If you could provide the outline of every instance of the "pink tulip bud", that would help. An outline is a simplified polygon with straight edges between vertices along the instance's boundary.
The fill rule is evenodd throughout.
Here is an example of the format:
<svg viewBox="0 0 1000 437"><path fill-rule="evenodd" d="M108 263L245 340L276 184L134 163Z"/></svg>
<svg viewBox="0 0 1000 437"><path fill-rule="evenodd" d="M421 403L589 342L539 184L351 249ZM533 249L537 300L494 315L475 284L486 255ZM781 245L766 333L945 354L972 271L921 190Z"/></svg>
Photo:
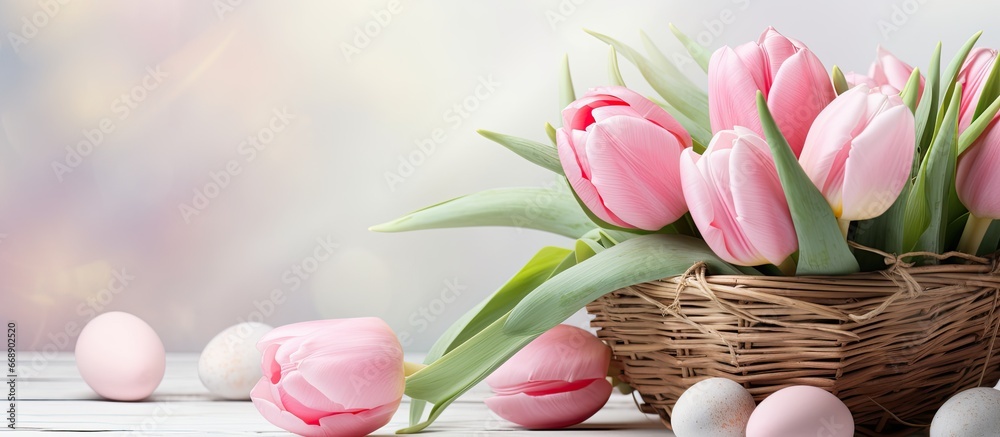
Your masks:
<svg viewBox="0 0 1000 437"><path fill-rule="evenodd" d="M997 170L1000 166L1000 130L996 116L986 129L969 148L959 157L956 178L956 187L960 199L973 216L982 219L1000 219L1000 174ZM971 51L958 76L958 83L963 84L960 106L959 130L964 130L971 124L984 86L997 59L998 52L992 49L976 48Z"/></svg>
<svg viewBox="0 0 1000 437"><path fill-rule="evenodd" d="M401 345L388 325L377 317L303 322L275 328L256 344L262 355L263 376L250 393L255 407L270 422L288 431L305 436L347 437L367 435L388 423L399 406L404 390L404 365Z"/></svg>
<svg viewBox="0 0 1000 437"><path fill-rule="evenodd" d="M956 186L959 198L973 216L980 218L1000 219L1000 162L1000 128L995 118L984 132L959 159L957 171Z"/></svg>
<svg viewBox="0 0 1000 437"><path fill-rule="evenodd" d="M882 47L878 45L877 50L877 57L870 68L869 73L874 85L868 84L873 88L877 86L888 85L895 89L897 93L902 91L914 69L913 67L904 62ZM919 92L922 93L924 85L924 79L921 75L920 82Z"/></svg>
<svg viewBox="0 0 1000 437"><path fill-rule="evenodd" d="M836 216L842 221L870 219L881 215L891 206L902 190L910 174L915 147L915 124L913 114L903 103L896 90L888 86L872 88L862 84L842 94L820 113L809 132L799 161L806 173L827 199Z"/></svg>
<svg viewBox="0 0 1000 437"><path fill-rule="evenodd" d="M611 350L588 331L568 325L558 325L534 340L495 371L485 380L497 395L485 400L486 405L500 417L530 429L553 429L567 427L584 421L604 406L611 394L612 387L606 378L610 360Z"/></svg>
<svg viewBox="0 0 1000 437"><path fill-rule="evenodd" d="M692 145L690 136L680 124L664 110L644 97L624 87L605 87L593 89L563 110L563 126L557 132L558 153L565 174L579 198L597 217L615 226L656 231L672 223L687 211L679 187L677 164L681 150Z"/></svg>
<svg viewBox="0 0 1000 437"><path fill-rule="evenodd" d="M849 88L853 88L860 84L864 84L870 87L874 88L880 86L871 77L864 75L852 71L850 72L844 73L845 80L847 83Z"/></svg>
<svg viewBox="0 0 1000 437"><path fill-rule="evenodd" d="M719 257L730 263L748 266L767 264L779 265L798 249L797 239L787 202L767 143L754 132L745 127L717 132L703 156L686 149L681 160L681 170L684 194L694 221L706 242Z"/></svg>
<svg viewBox="0 0 1000 437"><path fill-rule="evenodd" d="M985 48L975 48L969 54L957 78L957 83L962 84L962 90L959 114L959 130L963 131L972 123L975 111L986 82L997 58L997 50Z"/></svg>
<svg viewBox="0 0 1000 437"><path fill-rule="evenodd" d="M750 129L759 135L763 135L756 104L756 94L759 89L767 99L768 108L796 156L800 153L809 127L818 113L836 96L826 69L815 55L801 42L783 36L770 26L756 42L751 42L732 48L726 46L717 50L710 60L708 76L710 122L713 132L732 129L736 126L742 126Z"/></svg>

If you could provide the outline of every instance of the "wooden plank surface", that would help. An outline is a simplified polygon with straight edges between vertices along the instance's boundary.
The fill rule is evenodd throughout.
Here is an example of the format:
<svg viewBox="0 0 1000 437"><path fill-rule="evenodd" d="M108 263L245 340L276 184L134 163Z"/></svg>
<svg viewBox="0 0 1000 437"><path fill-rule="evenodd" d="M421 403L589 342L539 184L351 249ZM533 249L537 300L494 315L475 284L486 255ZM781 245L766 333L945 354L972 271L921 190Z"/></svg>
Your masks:
<svg viewBox="0 0 1000 437"><path fill-rule="evenodd" d="M151 398L142 402L113 402L100 399L81 379L70 354L60 354L47 360L39 354L23 352L18 355L19 366L17 418L18 430L3 435L70 435L92 436L96 433L114 435L291 435L265 421L249 401L228 401L213 397L201 384L197 375L197 354L168 354L166 373L163 381ZM479 386L454 403L431 428L435 436L536 436L555 433L560 437L609 435L670 437L674 435L663 428L656 417L642 414L637 409L631 396L615 393L605 408L589 420L568 430L545 432L524 430L493 415L481 401L490 394L487 388ZM408 406L405 401L391 423L374 434L388 436L406 425ZM418 362L420 357L408 357Z"/></svg>

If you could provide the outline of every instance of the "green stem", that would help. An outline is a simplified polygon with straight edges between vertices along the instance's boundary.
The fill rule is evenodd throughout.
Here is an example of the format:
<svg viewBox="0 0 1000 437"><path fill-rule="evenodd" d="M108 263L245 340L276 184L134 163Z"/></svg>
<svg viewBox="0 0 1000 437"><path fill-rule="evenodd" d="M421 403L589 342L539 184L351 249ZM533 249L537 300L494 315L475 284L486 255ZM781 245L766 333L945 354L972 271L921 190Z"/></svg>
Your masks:
<svg viewBox="0 0 1000 437"><path fill-rule="evenodd" d="M405 376L408 377L417 372L427 367L427 365L418 363L413 363L404 361L404 368Z"/></svg>
<svg viewBox="0 0 1000 437"><path fill-rule="evenodd" d="M796 263L792 256L788 256L781 264L777 266L780 271L786 276L795 276L796 271L797 267Z"/></svg>
<svg viewBox="0 0 1000 437"><path fill-rule="evenodd" d="M851 221L849 220L842 220L838 218L837 220L841 231L845 239L847 238Z"/></svg>
<svg viewBox="0 0 1000 437"><path fill-rule="evenodd" d="M962 235L957 249L961 252L976 255L984 237L993 219L978 217L970 213L965 229Z"/></svg>

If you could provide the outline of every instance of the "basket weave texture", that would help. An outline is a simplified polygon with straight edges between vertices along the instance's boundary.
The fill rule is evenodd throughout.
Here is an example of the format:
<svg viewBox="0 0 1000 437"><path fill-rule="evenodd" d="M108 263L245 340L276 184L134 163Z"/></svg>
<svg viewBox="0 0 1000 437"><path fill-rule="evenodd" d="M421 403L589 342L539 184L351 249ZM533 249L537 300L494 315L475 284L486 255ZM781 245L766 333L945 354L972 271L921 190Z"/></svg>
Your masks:
<svg viewBox="0 0 1000 437"><path fill-rule="evenodd" d="M672 405L687 388L708 377L725 377L744 385L758 402L779 389L793 385L810 385L824 388L839 397L852 412L860 435L903 435L928 425L938 407L954 394L966 388L995 384L1000 376L1000 344L996 343L1000 320L1000 269L994 257L982 258L956 253L941 255L921 253L894 257L886 255L887 270L836 277L708 276L705 265L696 265L683 275L633 286L607 294L587 306L600 338L612 347L615 364L621 368L621 378L641 394L644 410L657 413L668 428ZM909 262L915 255L960 263L913 267Z"/></svg>

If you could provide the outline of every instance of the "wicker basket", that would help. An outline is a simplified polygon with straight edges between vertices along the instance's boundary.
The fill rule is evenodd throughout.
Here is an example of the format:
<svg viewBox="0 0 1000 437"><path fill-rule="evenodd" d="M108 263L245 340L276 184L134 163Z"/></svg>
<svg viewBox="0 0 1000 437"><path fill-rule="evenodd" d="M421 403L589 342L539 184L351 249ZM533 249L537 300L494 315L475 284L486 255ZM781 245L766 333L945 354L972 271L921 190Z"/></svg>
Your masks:
<svg viewBox="0 0 1000 437"><path fill-rule="evenodd" d="M886 258L887 270L841 277L706 276L705 265L694 265L685 275L633 286L606 295L587 306L601 339L610 345L622 378L641 394L646 412L657 412L668 429L671 410L678 397L692 384L709 377L723 377L742 383L759 401L775 391L791 385L814 385L828 390L845 402L853 414L860 435L904 435L929 424L937 408L952 395L965 388L994 384L1000 376L1000 344L995 344L1000 322L998 311L1000 275L996 260L951 253L943 255L915 254ZM961 263L914 267L900 260L923 255Z"/></svg>

